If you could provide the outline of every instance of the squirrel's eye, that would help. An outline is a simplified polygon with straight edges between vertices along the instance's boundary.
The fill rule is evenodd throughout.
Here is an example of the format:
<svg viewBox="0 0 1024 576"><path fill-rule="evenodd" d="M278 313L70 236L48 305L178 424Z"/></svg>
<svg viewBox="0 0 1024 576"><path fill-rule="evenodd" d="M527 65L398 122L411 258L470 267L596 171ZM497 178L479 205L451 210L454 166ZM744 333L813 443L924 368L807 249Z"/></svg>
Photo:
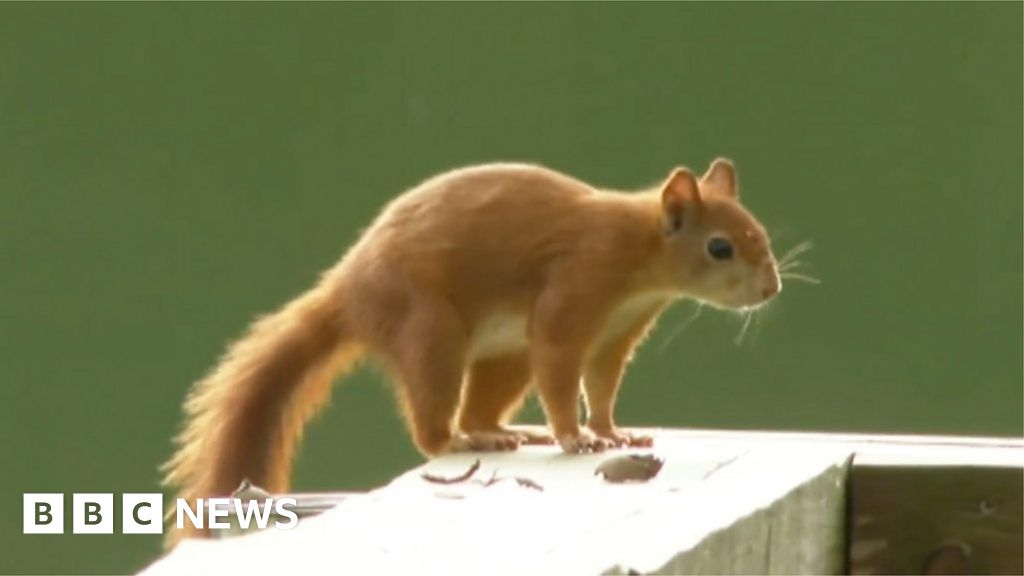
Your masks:
<svg viewBox="0 0 1024 576"><path fill-rule="evenodd" d="M728 260L732 258L734 254L734 249L732 243L725 238L719 237L714 237L708 241L707 248L708 253L714 260Z"/></svg>

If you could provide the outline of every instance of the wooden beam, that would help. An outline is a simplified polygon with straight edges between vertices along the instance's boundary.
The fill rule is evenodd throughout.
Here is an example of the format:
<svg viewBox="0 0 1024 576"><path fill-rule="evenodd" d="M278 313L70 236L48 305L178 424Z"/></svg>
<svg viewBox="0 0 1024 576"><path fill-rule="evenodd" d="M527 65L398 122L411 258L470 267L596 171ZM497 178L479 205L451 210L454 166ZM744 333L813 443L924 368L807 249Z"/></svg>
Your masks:
<svg viewBox="0 0 1024 576"><path fill-rule="evenodd" d="M149 574L178 573L194 567L240 567L239 558L260 554L260 568L297 572L323 561L336 561L339 566L473 574L482 573L623 574L646 573L1022 573L1022 516L1024 512L1024 439L698 430L648 430L657 440L652 452L665 464L649 482L610 484L593 476L603 462L624 452L566 457L555 448L531 448L512 453L452 455L430 461L369 494L296 494L301 517L316 516L293 530L214 542L189 542L152 567ZM469 467L479 457L481 466Z"/></svg>

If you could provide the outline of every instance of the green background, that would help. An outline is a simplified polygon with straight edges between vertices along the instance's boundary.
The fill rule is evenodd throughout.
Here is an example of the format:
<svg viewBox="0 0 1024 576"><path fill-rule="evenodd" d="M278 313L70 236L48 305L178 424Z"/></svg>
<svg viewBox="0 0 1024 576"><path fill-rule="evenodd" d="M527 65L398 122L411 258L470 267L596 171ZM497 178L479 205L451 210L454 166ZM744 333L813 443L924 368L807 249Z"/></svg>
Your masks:
<svg viewBox="0 0 1024 576"><path fill-rule="evenodd" d="M775 234L780 250L810 238L816 246L809 256L821 286L790 285L741 345L734 344L739 319L709 310L670 343L668 334L690 314L693 304L681 304L666 317L629 372L617 414L628 425L1005 435L1022 434L1022 4L707 4L300 4L0 4L0 364L2 368L0 572L98 572L138 570L160 549L156 536L21 536L22 492L154 492L186 390L256 314L273 309L304 289L343 252L386 200L434 172L495 159L535 160L602 186L625 188L650 184L679 163L702 169L714 155L730 155L739 166L745 200ZM363 490L420 462L376 372L364 369L336 391L332 409L310 428L294 479L297 490Z"/></svg>

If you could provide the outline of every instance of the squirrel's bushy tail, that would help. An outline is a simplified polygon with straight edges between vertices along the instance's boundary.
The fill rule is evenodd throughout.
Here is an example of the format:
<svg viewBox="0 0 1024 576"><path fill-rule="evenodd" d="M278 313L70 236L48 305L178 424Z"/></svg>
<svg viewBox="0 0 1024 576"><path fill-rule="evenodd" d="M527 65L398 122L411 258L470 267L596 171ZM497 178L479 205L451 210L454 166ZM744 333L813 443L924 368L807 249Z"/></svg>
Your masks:
<svg viewBox="0 0 1024 576"><path fill-rule="evenodd" d="M329 399L332 380L342 371L350 368L361 357L361 349L346 330L338 294L325 279L319 286L297 298L277 312L257 320L246 335L231 346L218 365L206 378L196 383L184 404L185 426L176 440L177 451L163 467L165 484L179 488L178 496L194 505L196 498L229 495L245 478L273 493L288 490L292 456L305 424ZM203 531L181 531L171 527L166 543L172 545L183 536L207 536Z"/></svg>

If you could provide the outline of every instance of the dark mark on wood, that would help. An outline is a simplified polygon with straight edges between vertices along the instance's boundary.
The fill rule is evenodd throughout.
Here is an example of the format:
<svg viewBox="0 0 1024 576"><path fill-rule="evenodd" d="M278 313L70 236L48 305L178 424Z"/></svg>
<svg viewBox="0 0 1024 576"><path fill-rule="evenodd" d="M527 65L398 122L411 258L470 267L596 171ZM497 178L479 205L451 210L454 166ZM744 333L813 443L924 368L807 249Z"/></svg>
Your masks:
<svg viewBox="0 0 1024 576"><path fill-rule="evenodd" d="M636 481L646 481L655 477L661 471L664 461L651 454L638 455L633 454L611 458L604 461L596 468L595 474L603 477L606 482L617 483Z"/></svg>
<svg viewBox="0 0 1024 576"><path fill-rule="evenodd" d="M732 464L745 455L750 451L746 450L732 457L718 463L705 473L701 480L706 480L724 468Z"/></svg>
<svg viewBox="0 0 1024 576"><path fill-rule="evenodd" d="M516 477L515 479L518 485L522 487L533 489L539 491L544 491L543 487L538 483L528 478L520 477Z"/></svg>
<svg viewBox="0 0 1024 576"><path fill-rule="evenodd" d="M439 484L454 484L464 482L472 477L479 469L481 465L481 461L477 459L466 472L457 476L448 478L429 474L425 472L420 475L426 481Z"/></svg>

